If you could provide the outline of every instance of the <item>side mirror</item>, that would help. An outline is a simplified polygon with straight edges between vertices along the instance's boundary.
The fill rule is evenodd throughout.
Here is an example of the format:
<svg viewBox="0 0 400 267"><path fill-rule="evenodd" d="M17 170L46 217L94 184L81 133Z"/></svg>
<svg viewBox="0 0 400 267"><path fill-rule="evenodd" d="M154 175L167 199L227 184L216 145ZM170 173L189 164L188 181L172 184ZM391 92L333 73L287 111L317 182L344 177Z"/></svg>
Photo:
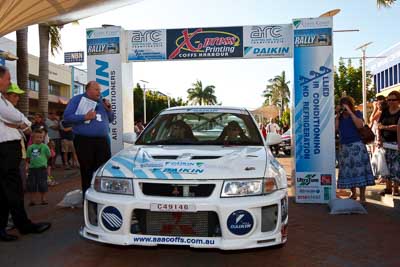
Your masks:
<svg viewBox="0 0 400 267"><path fill-rule="evenodd" d="M269 146L274 145L281 143L282 140L281 135L274 133L268 133L267 136L266 140L266 144Z"/></svg>
<svg viewBox="0 0 400 267"><path fill-rule="evenodd" d="M134 144L137 139L137 137L136 133L132 132L128 133L123 133L123 142L126 143L130 144Z"/></svg>

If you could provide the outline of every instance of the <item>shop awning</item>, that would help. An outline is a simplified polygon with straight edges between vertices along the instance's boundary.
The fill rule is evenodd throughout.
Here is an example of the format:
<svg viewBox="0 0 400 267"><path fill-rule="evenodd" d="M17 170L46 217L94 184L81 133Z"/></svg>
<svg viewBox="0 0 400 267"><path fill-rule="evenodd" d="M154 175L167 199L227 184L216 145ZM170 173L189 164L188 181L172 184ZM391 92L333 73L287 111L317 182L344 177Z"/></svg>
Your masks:
<svg viewBox="0 0 400 267"><path fill-rule="evenodd" d="M42 23L48 23L51 25L61 25L85 18L121 7L143 1L141 0L50 0L0 0L0 36L7 34L30 25Z"/></svg>

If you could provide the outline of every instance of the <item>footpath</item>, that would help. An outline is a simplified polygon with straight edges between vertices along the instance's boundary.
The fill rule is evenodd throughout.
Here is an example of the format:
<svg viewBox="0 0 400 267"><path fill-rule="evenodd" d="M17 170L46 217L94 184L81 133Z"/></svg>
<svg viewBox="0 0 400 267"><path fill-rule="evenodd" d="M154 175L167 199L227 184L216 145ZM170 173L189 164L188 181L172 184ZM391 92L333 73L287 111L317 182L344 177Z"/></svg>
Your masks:
<svg viewBox="0 0 400 267"><path fill-rule="evenodd" d="M50 221L53 227L44 234L20 236L18 241L10 243L0 242L0 266L9 267L16 266L21 267L86 266L198 266L249 266L250 261L252 266L302 266L311 267L318 266L347 267L369 266L400 267L400 257L396 249L399 239L400 213L396 209L383 205L380 199L378 204L372 197L382 186L368 187L369 198L366 207L368 215L330 215L327 205L319 204L296 204L291 194L289 208L289 236L287 244L282 248L268 248L239 251L223 251L208 249L191 249L186 247L164 246L146 248L133 246L126 247L107 245L86 240L80 237L78 233L83 223L83 212L81 208L61 208L56 206L67 192L80 188L79 169L68 170L56 169L53 173L58 184L49 188L49 205L27 207L27 212L33 221ZM292 160L283 156L278 158L290 176ZM14 229L11 233L18 234Z"/></svg>

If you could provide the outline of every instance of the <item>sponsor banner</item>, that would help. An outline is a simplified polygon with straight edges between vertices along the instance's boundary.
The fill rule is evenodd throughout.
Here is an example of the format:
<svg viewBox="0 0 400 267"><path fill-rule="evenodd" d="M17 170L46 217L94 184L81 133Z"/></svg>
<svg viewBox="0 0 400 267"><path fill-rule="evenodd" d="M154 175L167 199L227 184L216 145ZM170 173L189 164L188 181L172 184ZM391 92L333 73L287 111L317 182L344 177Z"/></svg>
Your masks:
<svg viewBox="0 0 400 267"><path fill-rule="evenodd" d="M207 247L219 247L221 238L197 238L191 237L169 236L160 236L138 235L133 235L133 242L136 244L141 244L145 245L154 244L177 245L186 245L200 247L202 246Z"/></svg>
<svg viewBox="0 0 400 267"><path fill-rule="evenodd" d="M122 70L121 55L117 53L89 53L88 49L88 81L96 80L100 84L102 89L101 93L102 97L107 99L110 101L115 117L114 121L110 125L110 136L112 155L123 149L123 142L122 138L123 130L123 112L122 79ZM121 28L112 27L111 29L107 28L91 29L87 29L88 37L94 38L96 39L87 39L89 48L89 42L93 40L113 39L120 40L120 36L116 36L118 32L121 36ZM119 51L120 43L115 43L115 44ZM111 36L107 36L108 33Z"/></svg>
<svg viewBox="0 0 400 267"><path fill-rule="evenodd" d="M127 53L128 61L149 61L166 60L166 30L133 30L131 31L127 31Z"/></svg>
<svg viewBox="0 0 400 267"><path fill-rule="evenodd" d="M332 183L332 176L327 174L317 173L296 173L296 201L306 203L325 202L329 201L332 197L332 192L333 188Z"/></svg>
<svg viewBox="0 0 400 267"><path fill-rule="evenodd" d="M243 45L242 41L243 29L242 27L221 27L219 28L211 28L171 29L167 30L167 50L168 60L191 59L202 59L225 58L239 58L243 57Z"/></svg>
<svg viewBox="0 0 400 267"><path fill-rule="evenodd" d="M79 51L75 52L65 52L64 55L64 63L80 63L84 62L84 52L82 51Z"/></svg>
<svg viewBox="0 0 400 267"><path fill-rule="evenodd" d="M292 57L292 50L293 45L292 40L293 32L291 24L282 24L280 25L266 25L244 26L243 29L244 58L263 58L268 57L272 58L277 57Z"/></svg>
<svg viewBox="0 0 400 267"><path fill-rule="evenodd" d="M120 38L118 37L111 37L113 38L108 38L88 39L87 42L87 52L88 56L91 55L98 55L115 54L119 54L120 52L119 44L120 42Z"/></svg>
<svg viewBox="0 0 400 267"><path fill-rule="evenodd" d="M310 203L325 203L335 196L335 171L334 114L333 61L332 34L332 18L315 18L313 19L302 19L293 21L294 35L294 77L295 81L294 90L294 111L293 115L294 135L296 182L296 201ZM310 186L320 187L320 194L299 193L298 189ZM330 197L324 197L324 186L330 189Z"/></svg>
<svg viewBox="0 0 400 267"><path fill-rule="evenodd" d="M294 38L294 47L305 47L326 46L332 46L332 29L330 28L323 28L321 29L297 30L296 31L296 35Z"/></svg>
<svg viewBox="0 0 400 267"><path fill-rule="evenodd" d="M87 55L95 55L116 54L120 54L120 49L121 27L104 27L106 28L101 28L87 29L86 33L87 37Z"/></svg>

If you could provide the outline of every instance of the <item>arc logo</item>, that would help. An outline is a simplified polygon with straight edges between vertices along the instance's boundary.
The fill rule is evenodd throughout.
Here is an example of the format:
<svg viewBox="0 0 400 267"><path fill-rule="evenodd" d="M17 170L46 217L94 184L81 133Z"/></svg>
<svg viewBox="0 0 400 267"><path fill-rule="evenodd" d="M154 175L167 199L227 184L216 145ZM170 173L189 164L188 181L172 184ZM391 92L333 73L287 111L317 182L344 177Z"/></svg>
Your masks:
<svg viewBox="0 0 400 267"><path fill-rule="evenodd" d="M123 219L121 214L117 208L111 206L107 206L109 207L104 208L101 215L102 223L106 229L110 230L111 231L116 231L120 229L123 223Z"/></svg>
<svg viewBox="0 0 400 267"><path fill-rule="evenodd" d="M230 214L227 220L227 226L230 232L231 232L236 235L245 235L249 233L252 229L254 225L254 221L252 215L248 212L244 210L237 210Z"/></svg>

